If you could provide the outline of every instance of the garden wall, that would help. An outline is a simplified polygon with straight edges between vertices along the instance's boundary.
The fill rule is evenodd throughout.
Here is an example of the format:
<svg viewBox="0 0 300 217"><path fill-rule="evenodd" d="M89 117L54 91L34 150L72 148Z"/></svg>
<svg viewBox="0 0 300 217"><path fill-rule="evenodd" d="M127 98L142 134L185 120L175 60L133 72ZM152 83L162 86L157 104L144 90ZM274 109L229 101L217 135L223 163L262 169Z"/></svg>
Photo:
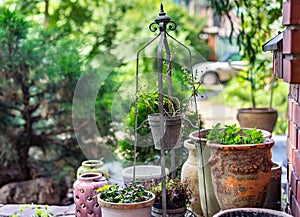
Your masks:
<svg viewBox="0 0 300 217"><path fill-rule="evenodd" d="M300 1L298 0L288 0L283 3L283 25L287 27L283 35L283 79L291 85L289 85L288 106L288 133L287 142L288 168L288 176L287 195L288 209L291 214L296 217L300 217L300 42Z"/></svg>

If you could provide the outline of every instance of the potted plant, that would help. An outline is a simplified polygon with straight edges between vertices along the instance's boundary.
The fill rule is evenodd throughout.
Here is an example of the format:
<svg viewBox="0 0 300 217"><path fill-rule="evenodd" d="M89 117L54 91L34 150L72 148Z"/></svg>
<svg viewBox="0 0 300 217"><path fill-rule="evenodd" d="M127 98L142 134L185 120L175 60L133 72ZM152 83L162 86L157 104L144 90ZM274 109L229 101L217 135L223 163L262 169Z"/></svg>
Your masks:
<svg viewBox="0 0 300 217"><path fill-rule="evenodd" d="M187 206L190 202L191 197L192 193L191 189L189 187L188 182L187 180L181 181L182 180L175 178L177 179L167 179L166 182L166 205L167 213L169 217L180 217L185 215L187 210ZM162 186L160 182L157 186L157 184L153 184L151 188L149 189L155 196L155 202L152 207L152 211L151 212L152 216L162 216Z"/></svg>
<svg viewBox="0 0 300 217"><path fill-rule="evenodd" d="M185 140L185 144L191 148L196 150L197 163L198 173L198 178L199 182L198 184L199 188L200 202L203 214L206 217L211 217L220 210L220 207L213 189L213 184L211 174L211 169L208 162L210 157L210 151L206 144L207 142L207 136L211 129L203 129L201 130L194 131L189 134L189 139ZM271 138L271 133L267 131L259 129L262 133L264 138Z"/></svg>
<svg viewBox="0 0 300 217"><path fill-rule="evenodd" d="M151 93L149 94L147 93L142 96L143 103L145 103L145 106L148 107L151 112L148 116L148 120L154 142L156 149L161 149L161 144L163 144L165 149L171 149L176 148L181 145L181 140L183 119L183 115L180 110L180 105L179 101L176 97L162 96L163 104L163 114L159 113L159 98L160 98L158 93Z"/></svg>
<svg viewBox="0 0 300 217"><path fill-rule="evenodd" d="M222 210L243 207L263 207L268 191L271 175L271 169L273 165L271 158L271 148L274 144L273 140L264 138L262 131L255 128L249 129L244 129L240 128L235 125L225 126L225 128L220 128L220 124L218 124L212 128L207 136L207 146L211 150L211 155L209 162L211 168L213 188L220 206Z"/></svg>
<svg viewBox="0 0 300 217"><path fill-rule="evenodd" d="M276 24L282 13L282 4L279 4L269 9L269 5L262 1L229 1L222 0L218 1L210 1L211 8L214 8L217 14L226 16L231 20L232 16L237 16L234 20L240 19L239 25L235 25L232 21L231 26L230 43L232 38L237 32L237 43L244 58L249 61L249 66L245 71L240 73L238 78L233 81L238 83L232 92L232 97L239 97L240 101L248 101L249 97L251 105L247 108L241 108L238 112L237 119L242 127L246 127L264 129L272 132L276 123L278 114L276 109L272 107L273 88L279 82L274 82L274 76L272 72L272 56L263 53L262 46L269 38L272 35L277 31L272 28L277 25ZM246 94L238 93L239 89L246 90L247 88ZM237 9L242 13L232 13L233 8ZM260 12L264 10L264 14Z"/></svg>
<svg viewBox="0 0 300 217"><path fill-rule="evenodd" d="M99 194L97 195L98 199L98 203L101 207L102 217L133 217L150 216L151 210L151 206L153 205L155 197L154 194L149 191L146 191L143 185L135 182L131 182L122 188L117 184L113 185L106 185L98 189Z"/></svg>

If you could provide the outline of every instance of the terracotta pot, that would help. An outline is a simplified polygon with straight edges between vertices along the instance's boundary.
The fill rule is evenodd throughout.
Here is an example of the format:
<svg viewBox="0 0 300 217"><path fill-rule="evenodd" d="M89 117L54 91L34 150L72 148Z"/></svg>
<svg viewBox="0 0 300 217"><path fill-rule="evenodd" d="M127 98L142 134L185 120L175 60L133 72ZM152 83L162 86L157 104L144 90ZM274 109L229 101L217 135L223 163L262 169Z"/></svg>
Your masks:
<svg viewBox="0 0 300 217"><path fill-rule="evenodd" d="M276 109L272 108L246 108L244 109L240 109L238 110L237 119L238 120L241 127L252 128L256 127L257 128L266 130L272 133L276 123L278 115Z"/></svg>
<svg viewBox="0 0 300 217"><path fill-rule="evenodd" d="M212 182L211 173L211 169L208 162L210 155L210 151L206 144L207 140L205 139L208 134L210 129L203 129L205 130L195 131L190 134L189 137L193 142L196 148L196 151L198 167L199 188L201 205L202 210L204 217L211 217L216 213L220 211L220 207L215 195ZM262 132L264 138L271 138L271 133L265 130L260 129Z"/></svg>
<svg viewBox="0 0 300 217"><path fill-rule="evenodd" d="M207 142L207 146L211 149L211 156L209 160L209 163L211 167L212 177L212 182L217 199L222 210L245 207L253 207L262 208L268 192L271 175L271 169L273 165L271 158L272 157L271 148L274 144L274 141L270 139L266 139L263 144L237 145L225 145Z"/></svg>
<svg viewBox="0 0 300 217"><path fill-rule="evenodd" d="M231 209L222 211L214 215L214 217L233 217L231 216L240 217L253 217L251 216L260 217L292 217L292 216L286 213L272 210L268 209L254 208L239 208L237 209Z"/></svg>
<svg viewBox="0 0 300 217"><path fill-rule="evenodd" d="M148 117L149 123L153 138L155 146L155 148L160 150L161 148L161 144L165 145L163 146L164 150L169 150L175 148L179 148L181 145L182 126L183 122L183 116L182 114L178 114L173 116L163 116L158 113L154 113L156 114L150 114Z"/></svg>
<svg viewBox="0 0 300 217"><path fill-rule="evenodd" d="M184 141L184 147L188 149L189 153L187 160L186 160L182 166L181 173L181 180L183 181L187 180L189 184L190 189L192 189L192 195L190 207L192 211L196 213L198 216L202 216L202 211L200 201L199 187L198 170L198 165L196 153L196 149L195 145L191 139L189 139Z"/></svg>
<svg viewBox="0 0 300 217"><path fill-rule="evenodd" d="M107 202L103 200L98 196L98 202L101 207L102 213L102 217L150 217L151 213L151 207L154 203L155 198L154 194L150 193L154 196L151 199L146 201L134 203L115 203Z"/></svg>
<svg viewBox="0 0 300 217"><path fill-rule="evenodd" d="M77 178L81 175L85 173L100 173L105 176L106 179L108 179L109 173L108 175L108 170L104 165L103 161L101 160L85 160L87 161L83 161L81 165L77 170Z"/></svg>
<svg viewBox="0 0 300 217"><path fill-rule="evenodd" d="M281 209L281 184L282 168L281 166L275 163L273 163L273 166L271 170L271 179L268 193L263 207L266 208L280 211Z"/></svg>
<svg viewBox="0 0 300 217"><path fill-rule="evenodd" d="M96 190L101 187L108 183L105 178L104 176L103 176L99 173L87 173L80 175L76 181L74 182L73 187L74 200L76 212L76 217L84 216L88 216L101 217L101 208L97 202L97 198L94 196L96 195L95 190Z"/></svg>

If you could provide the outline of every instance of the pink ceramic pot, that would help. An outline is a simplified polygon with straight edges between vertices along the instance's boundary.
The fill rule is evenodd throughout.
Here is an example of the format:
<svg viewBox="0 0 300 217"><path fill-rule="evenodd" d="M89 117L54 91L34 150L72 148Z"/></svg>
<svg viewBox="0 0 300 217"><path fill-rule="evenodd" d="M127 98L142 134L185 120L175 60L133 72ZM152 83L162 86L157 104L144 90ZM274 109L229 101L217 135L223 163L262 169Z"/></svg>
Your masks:
<svg viewBox="0 0 300 217"><path fill-rule="evenodd" d="M96 190L101 187L108 183L104 176L103 176L99 173L86 173L81 175L80 175L74 183L73 186L74 200L76 212L76 217L101 217L101 208L98 203L95 190Z"/></svg>

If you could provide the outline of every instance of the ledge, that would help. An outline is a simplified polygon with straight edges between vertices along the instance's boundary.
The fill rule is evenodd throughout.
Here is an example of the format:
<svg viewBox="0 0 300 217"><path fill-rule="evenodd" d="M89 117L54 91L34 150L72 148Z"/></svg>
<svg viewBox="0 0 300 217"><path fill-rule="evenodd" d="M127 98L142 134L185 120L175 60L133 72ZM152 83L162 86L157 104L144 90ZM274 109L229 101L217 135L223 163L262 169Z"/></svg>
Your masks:
<svg viewBox="0 0 300 217"><path fill-rule="evenodd" d="M46 206L42 205L38 205L22 204L7 204L9 205L0 204L0 217L8 217L12 215L19 214L20 214L20 217L26 217L31 216L35 214L35 207L39 207L42 208ZM47 206L47 208L51 213L52 214L58 217L58 216L62 216L75 217L75 212L74 205L70 205L72 206ZM26 209L25 210L21 212L20 209L22 207L26 207Z"/></svg>

